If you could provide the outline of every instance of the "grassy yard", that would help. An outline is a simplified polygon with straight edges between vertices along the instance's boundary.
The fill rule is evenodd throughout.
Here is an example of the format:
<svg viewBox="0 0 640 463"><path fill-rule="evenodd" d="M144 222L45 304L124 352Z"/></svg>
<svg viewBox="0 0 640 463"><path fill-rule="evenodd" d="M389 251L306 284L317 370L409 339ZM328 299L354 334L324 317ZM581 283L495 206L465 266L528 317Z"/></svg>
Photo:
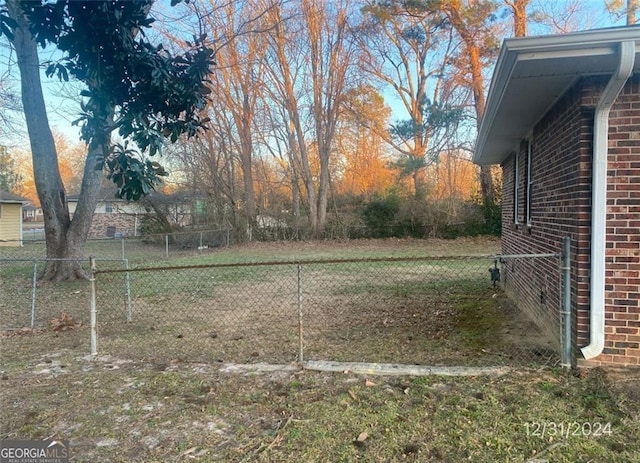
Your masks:
<svg viewBox="0 0 640 463"><path fill-rule="evenodd" d="M455 260L436 261L317 264L296 275L296 265L131 272L133 322L126 323L122 295L123 274L98 274L99 357L88 357L88 341L86 283L39 287L38 302L47 316L40 319L35 334L0 328L0 439L68 438L75 462L259 461L482 462L636 462L640 453L640 372L594 370L575 375L540 365L539 359L512 358L525 341L539 342L533 325L520 316L500 292L490 288L485 260L477 264ZM131 267L333 259L496 254L497 240L465 240L451 241L388 240L333 243L262 243L154 260L141 248L129 252ZM296 278L304 277L305 342L307 359L396 362L436 365L512 365L502 376L454 377L363 376L351 372L325 373L298 370L292 366L297 354ZM27 322L18 291L29 292L32 267L4 263L1 267L0 312L2 326ZM48 319L64 309L83 325L64 331L54 330ZM272 371L259 364L261 360L289 365ZM240 368L237 362L254 364Z"/></svg>
<svg viewBox="0 0 640 463"><path fill-rule="evenodd" d="M498 253L500 249L500 239L480 237L482 238L461 238L454 241L436 239L426 240L410 239L354 240L318 242L255 242L227 247L210 248L199 251L193 248L170 247L169 258L165 258L165 247L160 244L145 244L139 239L125 239L124 244L124 256L133 264L145 264L160 265L168 262L193 264L194 260L203 263L247 262L303 259L350 258L400 257L451 255L484 255ZM119 239L99 239L87 241L85 255L94 255L99 258L120 259L123 253L123 242ZM25 258L44 257L45 250L43 241L36 242L26 241L23 248L0 248L0 258L7 257Z"/></svg>
<svg viewBox="0 0 640 463"><path fill-rule="evenodd" d="M402 377L362 376L349 373L323 373L285 369L270 372L244 371L229 365L187 364L176 362L144 364L104 356L93 360L74 356L69 350L64 350L7 366L2 375L2 438L46 438L52 436L69 440L76 462L157 462L178 461L349 462L353 461L486 462L635 462L640 454L640 396L637 385L638 375L612 375L596 369L577 377L553 370L536 371L522 370L495 377Z"/></svg>

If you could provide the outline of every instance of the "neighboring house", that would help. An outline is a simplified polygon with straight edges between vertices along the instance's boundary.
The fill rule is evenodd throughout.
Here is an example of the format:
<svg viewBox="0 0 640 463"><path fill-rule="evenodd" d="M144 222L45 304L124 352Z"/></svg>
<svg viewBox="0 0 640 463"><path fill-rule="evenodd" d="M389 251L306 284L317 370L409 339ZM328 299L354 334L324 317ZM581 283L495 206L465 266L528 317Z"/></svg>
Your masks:
<svg viewBox="0 0 640 463"><path fill-rule="evenodd" d="M27 199L20 197L4 191L0 191L0 246L23 246L22 210L23 204L28 203Z"/></svg>
<svg viewBox="0 0 640 463"><path fill-rule="evenodd" d="M563 236L571 236L571 300L579 365L640 365L640 27L632 26L539 37L505 39L494 73L473 161L480 165L501 164L503 177L503 222L502 245L504 254L559 252ZM507 261L505 272L510 290L519 304L534 303L540 292L540 284L557 270L534 265L509 266ZM547 299L559 305L559 282L554 282Z"/></svg>
<svg viewBox="0 0 640 463"><path fill-rule="evenodd" d="M100 194L100 198L96 206L89 235L90 238L102 238L107 237L112 238L118 236L136 236L139 232L140 223L141 217L147 213L142 205L137 202L132 202L115 197L115 189L104 189ZM79 201L79 195L68 195L67 200L70 215L72 218Z"/></svg>
<svg viewBox="0 0 640 463"><path fill-rule="evenodd" d="M42 208L34 206L30 204L25 204L22 209L23 221L26 222L44 222L44 217L43 213Z"/></svg>
<svg viewBox="0 0 640 463"><path fill-rule="evenodd" d="M126 236L137 236L140 232L141 221L144 216L153 212L148 212L143 202L128 201L124 199L116 198L116 188L105 188L101 192L94 214L90 231L88 237L95 238ZM167 214L167 219L172 225L185 226L192 224L191 203L178 195L166 195L156 192L152 192L153 198L162 211ZM72 218L79 201L79 195L68 195L67 200L70 215Z"/></svg>

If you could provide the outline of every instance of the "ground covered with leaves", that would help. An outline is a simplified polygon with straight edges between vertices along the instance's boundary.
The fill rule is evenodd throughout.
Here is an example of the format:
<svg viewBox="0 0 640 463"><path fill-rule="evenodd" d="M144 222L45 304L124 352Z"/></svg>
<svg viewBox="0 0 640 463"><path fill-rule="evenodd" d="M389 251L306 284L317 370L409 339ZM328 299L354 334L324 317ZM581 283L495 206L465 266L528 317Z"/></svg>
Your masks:
<svg viewBox="0 0 640 463"><path fill-rule="evenodd" d="M350 372L330 373L297 370L294 366L273 370L256 365L246 368L225 364L199 364L175 362L148 364L106 356L78 358L72 350L65 349L46 355L34 355L2 365L2 413L0 439L33 439L54 437L69 440L75 462L260 461L311 461L532 462L634 462L640 454L640 390L638 386L640 372L613 373L597 369L576 375L556 370L512 370L500 376L468 377L365 376Z"/></svg>

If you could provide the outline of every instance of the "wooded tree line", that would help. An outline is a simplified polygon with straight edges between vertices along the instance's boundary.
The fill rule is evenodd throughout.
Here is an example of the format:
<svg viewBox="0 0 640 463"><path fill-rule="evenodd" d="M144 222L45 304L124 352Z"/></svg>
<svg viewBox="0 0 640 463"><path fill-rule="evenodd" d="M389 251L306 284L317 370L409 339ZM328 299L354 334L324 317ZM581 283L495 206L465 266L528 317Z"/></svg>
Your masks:
<svg viewBox="0 0 640 463"><path fill-rule="evenodd" d="M562 5L536 0L213 0L172 1L172 6L147 2L23 2L8 0L0 9L0 29L14 48L21 73L23 105L29 128L36 191L45 212L48 254L58 257L81 254L104 171L125 198L136 199L150 192L166 174L165 167L172 173L164 188L181 190L206 206L202 224L211 227L233 225L238 231L257 224L258 216L272 216L314 237L349 235L350 230L384 220L406 224L395 232L422 235L458 227L466 221L479 225L474 231L491 231L499 217L500 193L496 172L486 167L477 169L469 163L476 130L484 112L488 79L503 37L526 35L530 26L544 32L563 32L588 27L588 1L572 0ZM34 118L39 82L36 45L58 48L63 57L47 64L47 74L83 82L80 123L88 150L79 187L83 204L71 220L64 198L71 185L63 183L59 165L63 165L45 116ZM634 24L638 1L607 1L610 10Z"/></svg>
<svg viewBox="0 0 640 463"><path fill-rule="evenodd" d="M547 9L548 3L525 0L394 0L302 0L280 1L248 0L231 2L202 2L186 5L216 49L216 68L209 83L215 96L206 108L212 125L204 137L171 147L171 156L179 161L183 186L208 198L215 221L240 226L254 224L258 214L274 216L297 226L306 226L310 236L338 235L350 235L349 226L361 224L362 212L372 201L400 198L402 206L394 218L416 224L414 233L420 236L444 228L460 228L461 223L472 221L474 231L499 231L499 195L495 171L488 167L476 169L469 164L476 129L484 113L487 79L504 37L526 35L529 24L543 25L552 32L577 26L580 2L569 2L564 11ZM466 207L474 199L477 207ZM173 35L174 44L181 40Z"/></svg>

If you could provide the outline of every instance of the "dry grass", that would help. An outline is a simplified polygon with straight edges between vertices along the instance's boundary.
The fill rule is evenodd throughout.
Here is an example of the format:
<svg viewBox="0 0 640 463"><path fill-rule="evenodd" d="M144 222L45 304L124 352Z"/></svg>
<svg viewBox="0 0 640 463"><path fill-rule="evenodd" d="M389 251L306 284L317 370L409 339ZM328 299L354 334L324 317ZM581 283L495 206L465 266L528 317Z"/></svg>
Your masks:
<svg viewBox="0 0 640 463"><path fill-rule="evenodd" d="M640 451L637 435L640 431L638 402L633 400L638 388L619 390L601 370L579 378L552 371L524 371L500 377L455 378L367 377L349 373L331 374L285 369L263 373L243 373L223 365L177 363L139 363L106 356L92 360L75 356L69 349L14 363L3 374L1 438L44 438L54 436L70 440L74 461L99 462L240 461L337 461L508 462L542 461L565 462L603 461L632 463ZM610 423L610 431L597 436L580 433L567 437L556 435L535 435L533 424Z"/></svg>

